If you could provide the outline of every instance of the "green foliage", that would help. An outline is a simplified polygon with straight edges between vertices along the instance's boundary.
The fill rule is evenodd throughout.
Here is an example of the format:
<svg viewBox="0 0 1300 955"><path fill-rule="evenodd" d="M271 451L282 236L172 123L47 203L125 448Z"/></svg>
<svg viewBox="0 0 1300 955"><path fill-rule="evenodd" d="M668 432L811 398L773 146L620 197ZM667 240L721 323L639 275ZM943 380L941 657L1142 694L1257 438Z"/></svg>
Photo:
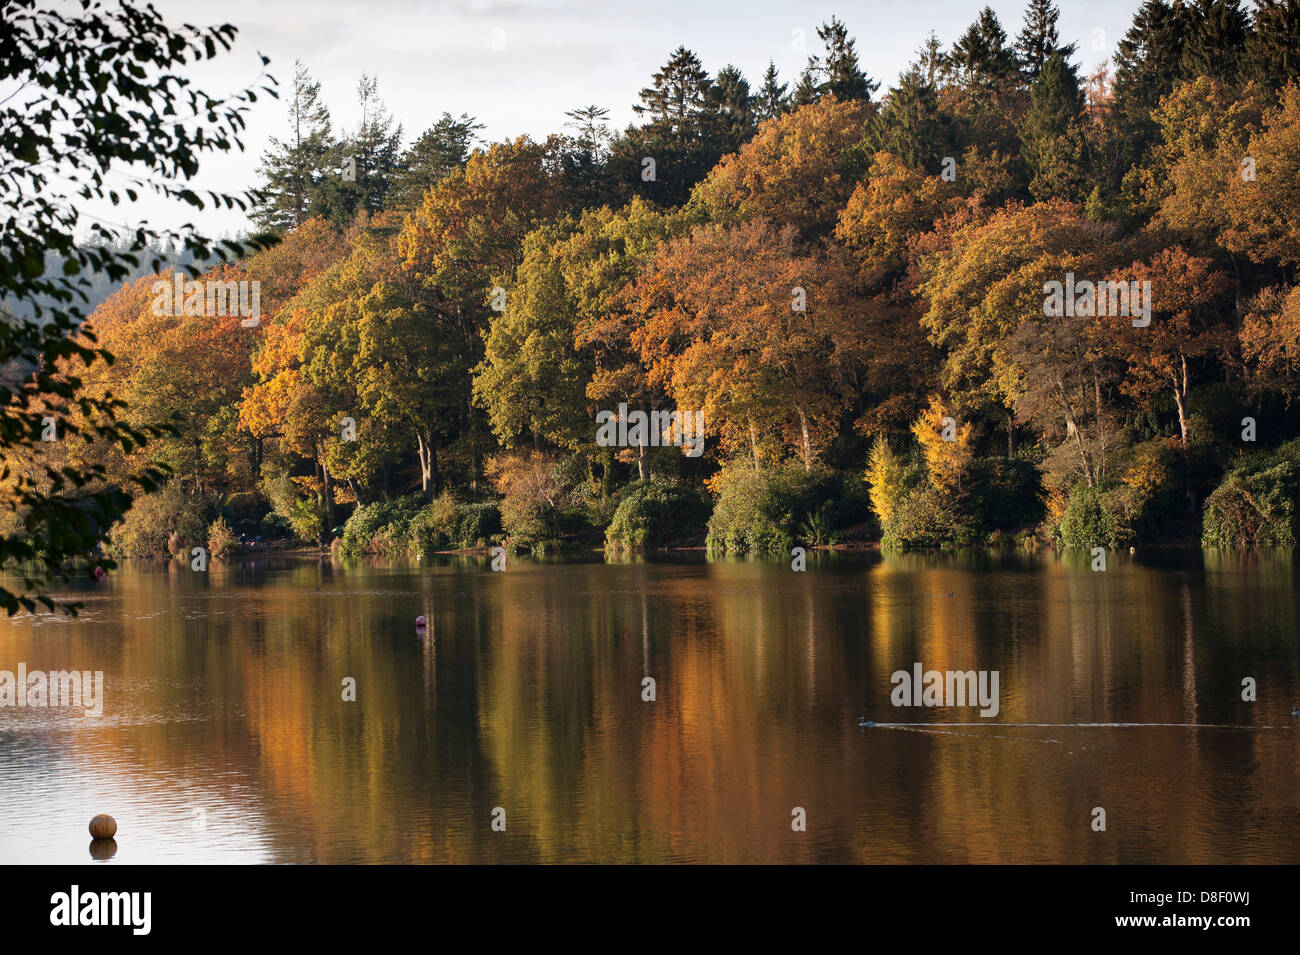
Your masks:
<svg viewBox="0 0 1300 955"><path fill-rule="evenodd" d="M709 515L707 503L698 490L673 484L635 482L622 499L606 531L606 545L632 549L651 549L677 543L699 540L705 530Z"/></svg>
<svg viewBox="0 0 1300 955"><path fill-rule="evenodd" d="M742 461L726 467L717 484L720 494L708 523L708 548L732 552L785 552L797 542L807 544L834 543L843 529L868 520L870 512L866 484L859 475L816 468L809 472L794 462L774 469L759 471Z"/></svg>
<svg viewBox="0 0 1300 955"><path fill-rule="evenodd" d="M483 546L500 538L502 532L499 506L492 502L470 503L457 503L449 491L445 491L435 501L421 509L410 522L407 534L408 550L419 555L446 549L465 549Z"/></svg>
<svg viewBox="0 0 1300 955"><path fill-rule="evenodd" d="M340 547L343 554L353 556L366 553L392 554L404 552L407 548L413 522L417 520L422 508L422 501L420 495L408 495L392 500L384 500L357 507L345 524Z"/></svg>
<svg viewBox="0 0 1300 955"><path fill-rule="evenodd" d="M960 529L950 495L924 482L904 494L891 519L883 528L882 547L893 550L930 549L952 546L957 540Z"/></svg>
<svg viewBox="0 0 1300 955"><path fill-rule="evenodd" d="M108 536L107 551L117 557L130 558L164 558L196 546L205 546L209 539L207 517L215 508L216 501L209 497L193 494L178 481L173 480L164 485L158 492L140 497L120 521L113 526Z"/></svg>
<svg viewBox="0 0 1300 955"><path fill-rule="evenodd" d="M1116 523L1113 513L1105 506L1102 493L1095 488L1079 482L1071 489L1065 513L1057 530L1057 535L1062 545L1068 548L1090 549L1098 546L1110 549L1119 546Z"/></svg>
<svg viewBox="0 0 1300 955"><path fill-rule="evenodd" d="M1269 547L1294 548L1300 540L1300 442L1292 442L1271 455L1262 456L1231 471L1205 502L1202 542L1204 546L1224 548Z"/></svg>
<svg viewBox="0 0 1300 955"><path fill-rule="evenodd" d="M1044 512L1042 483L1039 469L1029 461L982 457L968 463L955 475L953 487L945 490L926 482L906 481L891 518L883 524L882 546L891 549L915 549L984 546L1004 542L1025 534L1042 521Z"/></svg>
<svg viewBox="0 0 1300 955"><path fill-rule="evenodd" d="M1042 479L1038 468L1026 461L997 458L982 458L971 462L963 472L953 503L964 533L962 544L984 543L995 534L1012 535L1028 531L1043 521L1044 511Z"/></svg>
<svg viewBox="0 0 1300 955"><path fill-rule="evenodd" d="M325 529L325 509L318 499L308 496L303 496L289 474L268 469L264 473L261 489L276 515L286 524L296 538L305 542L316 542L320 540Z"/></svg>

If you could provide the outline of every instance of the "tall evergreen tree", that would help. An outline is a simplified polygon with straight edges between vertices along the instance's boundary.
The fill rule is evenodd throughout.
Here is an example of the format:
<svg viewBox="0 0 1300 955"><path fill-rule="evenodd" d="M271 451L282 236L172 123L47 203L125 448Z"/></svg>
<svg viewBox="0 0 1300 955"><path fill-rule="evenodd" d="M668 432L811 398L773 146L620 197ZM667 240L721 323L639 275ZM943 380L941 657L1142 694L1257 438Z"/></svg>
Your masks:
<svg viewBox="0 0 1300 955"><path fill-rule="evenodd" d="M1249 30L1248 19L1238 0L1194 0L1184 7L1183 21L1186 38L1180 64L1183 78L1207 76L1232 84L1238 80L1244 61L1246 41Z"/></svg>
<svg viewBox="0 0 1300 955"><path fill-rule="evenodd" d="M723 154L733 152L752 136L755 126L753 99L748 82L741 71L733 65L729 65L718 71L710 91L709 107L718 147Z"/></svg>
<svg viewBox="0 0 1300 955"><path fill-rule="evenodd" d="M1117 109L1126 114L1149 114L1180 76L1184 34L1177 9L1165 0L1144 0L1128 30L1117 46L1114 85Z"/></svg>
<svg viewBox="0 0 1300 955"><path fill-rule="evenodd" d="M951 56L943 51L942 44L935 32L931 31L917 54L918 58L915 67L928 85L937 89L948 76L951 70Z"/></svg>
<svg viewBox="0 0 1300 955"><path fill-rule="evenodd" d="M579 207L586 208L617 201L617 193L611 181L608 160L612 137L608 127L608 109L593 104L566 112L566 126L575 131L575 135L564 137L560 157L561 172L571 196Z"/></svg>
<svg viewBox="0 0 1300 955"><path fill-rule="evenodd" d="M258 202L250 216L261 229L276 232L291 230L313 216L330 214L330 197L333 187L328 178L340 172L334 166L336 147L332 134L329 111L321 99L319 82L313 80L304 64L296 60L293 86L288 99L289 136L284 140L272 137L260 165L259 174L263 181L256 191Z"/></svg>
<svg viewBox="0 0 1300 955"><path fill-rule="evenodd" d="M1017 39L1015 47L1021 71L1027 83L1033 81L1038 75L1047 59L1054 53L1060 53L1063 59L1068 61L1077 49L1077 44L1060 45L1057 24L1060 12L1050 0L1030 0L1025 16L1024 25Z"/></svg>
<svg viewBox="0 0 1300 955"><path fill-rule="evenodd" d="M1030 107L1021 126L1022 155L1031 175L1030 190L1036 200L1043 201L1058 198L1076 201L1084 198L1085 175L1084 98L1077 69L1058 52L1053 52L1046 61L1030 88Z"/></svg>
<svg viewBox="0 0 1300 955"><path fill-rule="evenodd" d="M976 20L953 46L952 58L954 66L961 81L969 86L991 89L1000 88L1014 79L1018 74L1014 49L1008 45L1006 34L993 10L986 5Z"/></svg>
<svg viewBox="0 0 1300 955"><path fill-rule="evenodd" d="M636 114L649 120L639 128L631 128L615 147L615 164L623 181L632 183L635 191L659 202L675 205L685 201L692 188L721 156L715 136L710 135L716 113L710 109L715 105L712 80L695 53L684 47L678 47L664 66L654 74L651 86L640 90L640 103L632 106ZM654 161L655 178L647 178L646 158Z"/></svg>
<svg viewBox="0 0 1300 955"><path fill-rule="evenodd" d="M825 48L825 55L810 57L794 95L794 105L804 105L817 100L827 94L832 94L841 100L869 100L879 87L879 83L873 80L860 69L855 40L849 36L846 25L833 15L831 20L818 28L817 33Z"/></svg>
<svg viewBox="0 0 1300 955"><path fill-rule="evenodd" d="M753 108L756 122L762 122L779 116L789 108L788 84L780 83L778 72L773 61L770 61L764 74L762 84L754 97Z"/></svg>
<svg viewBox="0 0 1300 955"><path fill-rule="evenodd" d="M875 152L883 150L894 155L915 169L935 173L944 156L953 154L949 126L939 108L936 90L918 65L913 65L889 91L878 115L871 120L865 140L868 161Z"/></svg>
<svg viewBox="0 0 1300 955"><path fill-rule="evenodd" d="M363 210L373 213L382 209L398 175L402 133L402 125L394 126L394 120L377 95L378 78L362 73L358 84L357 93L361 108L361 118L357 131L341 145L341 165L349 172L342 187L345 208L348 218Z"/></svg>
<svg viewBox="0 0 1300 955"><path fill-rule="evenodd" d="M1278 89L1300 74L1300 0L1257 0L1253 20L1253 28L1247 39L1247 69L1249 77L1270 88Z"/></svg>
<svg viewBox="0 0 1300 955"><path fill-rule="evenodd" d="M427 190L452 172L463 167L468 158L478 130L485 128L473 117L463 113L458 118L446 112L414 142L402 156L393 189L392 206L407 210L418 204Z"/></svg>
<svg viewBox="0 0 1300 955"><path fill-rule="evenodd" d="M695 53L680 45L672 54L667 64L653 75L652 86L640 90L641 103L632 107L637 116L648 118L648 122L644 128L679 145L683 145L702 132L703 116L707 108L712 81Z"/></svg>

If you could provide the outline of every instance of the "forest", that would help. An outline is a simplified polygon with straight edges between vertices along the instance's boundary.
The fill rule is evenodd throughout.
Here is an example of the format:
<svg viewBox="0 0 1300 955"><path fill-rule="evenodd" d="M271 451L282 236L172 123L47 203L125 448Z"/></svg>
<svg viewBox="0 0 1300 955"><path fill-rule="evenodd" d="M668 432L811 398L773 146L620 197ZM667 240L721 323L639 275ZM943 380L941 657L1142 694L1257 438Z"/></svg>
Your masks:
<svg viewBox="0 0 1300 955"><path fill-rule="evenodd" d="M92 312L86 326L114 362L62 361L88 390L124 402L123 419L158 436L129 450L107 442L36 442L18 467L94 468L106 487L153 461L166 477L112 528L108 550L119 557L166 557L206 545L214 557L273 544L403 556L502 544L511 550L692 548L770 554L800 546L1127 548L1131 546L1294 547L1300 527L1300 286L1300 1L1144 0L1112 60L1083 73L1086 51L1060 41L1052 0L1031 0L1018 30L986 9L948 45L932 33L891 87L866 72L870 53L837 17L820 26L804 72L784 79L772 64L755 84L730 64L712 71L681 45L640 91L635 124L614 131L602 105L575 106L552 136L481 143L475 116L447 114L408 145L373 76L360 78L361 124L336 131L319 85L301 62L283 91L284 135L266 145L251 219L278 242L187 278L259 284L261 322L177 307L158 315L153 288L172 272L133 277ZM703 421L702 450L626 428L624 442L597 441L599 425L622 407L665 421Z"/></svg>

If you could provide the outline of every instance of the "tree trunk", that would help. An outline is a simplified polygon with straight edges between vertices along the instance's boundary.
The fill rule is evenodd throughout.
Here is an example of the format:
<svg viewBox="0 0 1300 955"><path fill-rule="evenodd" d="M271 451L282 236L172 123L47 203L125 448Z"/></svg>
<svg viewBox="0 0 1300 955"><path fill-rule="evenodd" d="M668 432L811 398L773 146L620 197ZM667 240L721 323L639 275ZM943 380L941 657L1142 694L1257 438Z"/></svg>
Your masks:
<svg viewBox="0 0 1300 955"><path fill-rule="evenodd" d="M808 423L806 415L801 407L796 408L800 423L802 442L802 454L805 473L811 473L812 457L812 453Z"/></svg>
<svg viewBox="0 0 1300 955"><path fill-rule="evenodd" d="M1181 441L1184 451L1188 446L1188 422L1186 406L1186 398L1188 386L1188 373L1186 357L1181 355L1181 378L1178 373L1174 373L1174 395L1177 407L1179 420Z"/></svg>
<svg viewBox="0 0 1300 955"><path fill-rule="evenodd" d="M638 454L637 458L638 476L639 480L644 481L648 481L650 477L647 449L643 435L638 445Z"/></svg>
<svg viewBox="0 0 1300 955"><path fill-rule="evenodd" d="M1014 430L1014 414L1008 409L1007 416L1007 454L1008 460L1014 459L1015 453Z"/></svg>
<svg viewBox="0 0 1300 955"><path fill-rule="evenodd" d="M422 493L426 499L431 500L430 492L432 475L432 447L424 432L417 432L417 455L421 473L422 487Z"/></svg>
<svg viewBox="0 0 1300 955"><path fill-rule="evenodd" d="M748 424L748 428L754 467L756 471L761 470L759 457L756 425L751 419Z"/></svg>

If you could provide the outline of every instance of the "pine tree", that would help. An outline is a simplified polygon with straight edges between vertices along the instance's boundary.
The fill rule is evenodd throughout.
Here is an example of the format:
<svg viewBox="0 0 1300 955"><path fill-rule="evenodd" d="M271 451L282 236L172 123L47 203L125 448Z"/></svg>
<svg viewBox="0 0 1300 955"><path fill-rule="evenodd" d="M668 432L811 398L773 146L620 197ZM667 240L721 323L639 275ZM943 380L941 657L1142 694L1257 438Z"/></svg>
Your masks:
<svg viewBox="0 0 1300 955"><path fill-rule="evenodd" d="M701 132L703 114L707 107L712 82L696 54L683 46L679 46L672 54L667 64L653 75L653 85L640 91L641 104L632 106L637 115L650 118L645 128L680 145L684 144Z"/></svg>
<svg viewBox="0 0 1300 955"><path fill-rule="evenodd" d="M1183 78L1207 76L1232 84L1238 80L1243 63L1249 26L1247 17L1238 0L1198 0L1184 7L1184 27L1186 38L1180 63Z"/></svg>
<svg viewBox="0 0 1300 955"><path fill-rule="evenodd" d="M789 108L789 98L787 92L788 84L780 83L778 72L773 61L769 61L769 65L764 73L762 85L754 97L753 106L756 122L762 122L779 116Z"/></svg>
<svg viewBox="0 0 1300 955"><path fill-rule="evenodd" d="M1046 61L1030 88L1030 107L1021 126L1022 155L1031 173L1030 191L1038 201L1060 198L1076 201L1082 199L1085 179L1083 122L1085 103L1077 68L1066 61L1060 52L1054 52Z"/></svg>
<svg viewBox="0 0 1300 955"><path fill-rule="evenodd" d="M1060 53L1063 59L1068 61L1077 49L1076 43L1060 46L1057 25L1059 11L1050 0L1030 0L1025 16L1025 21L1015 45L1021 71L1027 83L1033 81L1038 75L1047 59L1054 53Z"/></svg>
<svg viewBox="0 0 1300 955"><path fill-rule="evenodd" d="M330 177L340 173L333 165L336 145L332 136L329 111L321 99L319 82L313 80L302 62L296 60L293 86L289 100L289 138L283 141L273 137L258 170L263 182L256 191L259 203L250 216L260 228L275 232L290 231L312 216L329 214Z"/></svg>
<svg viewBox="0 0 1300 955"><path fill-rule="evenodd" d="M631 128L614 147L614 163L620 180L648 198L671 206L685 201L693 187L722 155L713 132L717 114L710 109L714 103L713 83L695 53L682 46L672 53L668 63L654 74L652 86L640 90L641 103L633 106L635 113L650 120L639 128ZM655 179L647 179L644 175L646 157L655 161Z"/></svg>
<svg viewBox="0 0 1300 955"><path fill-rule="evenodd" d="M755 122L753 108L753 99L748 82L741 71L733 65L729 65L718 71L710 91L709 105L715 141L722 154L733 152L749 139L754 130Z"/></svg>
<svg viewBox="0 0 1300 955"><path fill-rule="evenodd" d="M1256 8L1253 19L1253 29L1247 39L1247 69L1250 77L1272 89L1278 89L1300 74L1300 0L1256 0Z"/></svg>
<svg viewBox="0 0 1300 955"><path fill-rule="evenodd" d="M378 79L363 73L358 83L357 94L362 110L361 120L355 133L340 146L342 165L349 170L349 178L344 180L342 188L344 216L348 219L362 210L373 213L382 209L398 175L402 132L401 124L394 127L393 117L388 113L377 94Z"/></svg>
<svg viewBox="0 0 1300 955"><path fill-rule="evenodd" d="M1149 113L1179 78L1184 39L1178 12L1167 0L1144 0L1136 14L1130 28L1118 44L1115 56L1115 92L1118 108L1125 113Z"/></svg>
<svg viewBox="0 0 1300 955"><path fill-rule="evenodd" d="M1007 36L993 10L985 6L976 20L953 46L952 60L960 78L966 85L990 89L1001 88L1018 75L1014 50L1007 45Z"/></svg>
<svg viewBox="0 0 1300 955"><path fill-rule="evenodd" d="M943 51L941 42L935 32L931 31L923 45L917 52L918 57L915 67L928 85L937 89L942 81L947 78L951 70L951 57Z"/></svg>
<svg viewBox="0 0 1300 955"><path fill-rule="evenodd" d="M612 137L607 125L608 109L593 104L565 112L569 120L565 125L575 131L577 135L564 137L560 158L561 171L570 194L578 206L585 208L616 201L608 161Z"/></svg>
<svg viewBox="0 0 1300 955"><path fill-rule="evenodd" d="M934 172L944 156L952 153L948 126L939 108L936 90L918 65L900 76L897 86L891 88L878 115L870 122L866 142L869 155L882 150L891 153L915 169Z"/></svg>
<svg viewBox="0 0 1300 955"><path fill-rule="evenodd" d="M817 33L825 48L825 55L810 57L793 98L795 105L803 105L816 101L826 94L832 94L841 100L869 100L879 87L879 83L874 81L861 70L855 47L855 40L850 37L845 24L833 16L831 20L818 28Z"/></svg>
<svg viewBox="0 0 1300 955"><path fill-rule="evenodd" d="M403 155L399 164L400 169L393 190L392 203L394 207L409 210L419 204L425 192L452 172L463 167L468 158L478 130L485 128L474 117L462 113L458 119L445 111L436 123L422 134Z"/></svg>

